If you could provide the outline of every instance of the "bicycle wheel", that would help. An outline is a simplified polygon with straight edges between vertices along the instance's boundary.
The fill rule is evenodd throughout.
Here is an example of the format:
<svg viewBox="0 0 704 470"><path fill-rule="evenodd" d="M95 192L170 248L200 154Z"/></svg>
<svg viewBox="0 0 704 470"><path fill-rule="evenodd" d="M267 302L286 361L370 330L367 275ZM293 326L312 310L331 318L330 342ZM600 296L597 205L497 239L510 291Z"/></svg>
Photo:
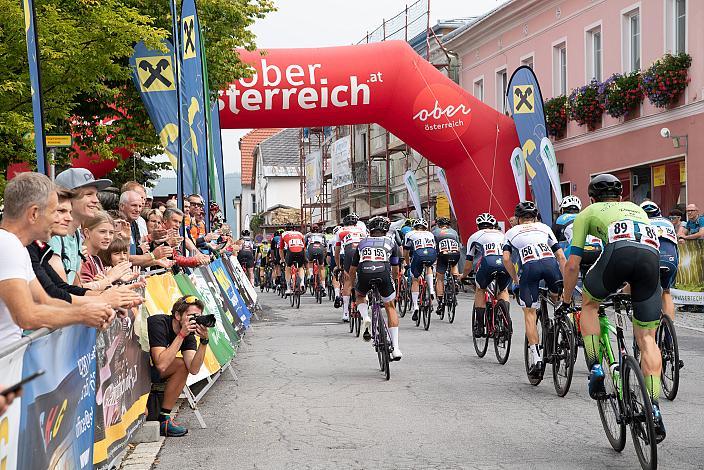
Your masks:
<svg viewBox="0 0 704 470"><path fill-rule="evenodd" d="M426 297L424 304L424 308L422 309L423 313L423 325L426 332L429 328L432 314L431 311L431 307L432 303L429 297ZM426 292L426 296L428 296L427 291Z"/></svg>
<svg viewBox="0 0 704 470"><path fill-rule="evenodd" d="M503 302L498 302L496 306L495 318L494 345L495 354L498 362L502 365L506 364L510 354L512 334L512 330L510 314L506 306Z"/></svg>
<svg viewBox="0 0 704 470"><path fill-rule="evenodd" d="M602 362L602 367L606 374L604 381L606 393L604 397L597 400L597 405L602 425L608 440L613 449L620 453L624 449L626 440L626 425L622 409L622 404L619 391L622 383L621 376L617 367L612 370L606 353L604 350ZM604 346L602 343L602 350Z"/></svg>
<svg viewBox="0 0 704 470"><path fill-rule="evenodd" d="M524 361L525 369L528 380L530 384L536 386L542 381L543 377L544 367L542 372L538 375L532 376L529 373L530 363L529 354L530 354L527 335L525 336L524 345ZM537 317L536 323L537 327L538 337L538 344L539 349L543 342L543 329L540 309L537 309L536 313ZM543 361L545 361L546 357L543 357Z"/></svg>
<svg viewBox="0 0 704 470"><path fill-rule="evenodd" d="M623 362L623 389L624 411L631 429L631 434L638 459L643 469L657 469L657 444L653 420L652 405L639 364L632 356L626 356Z"/></svg>
<svg viewBox="0 0 704 470"><path fill-rule="evenodd" d="M555 319L552 366L553 380L555 391L559 397L563 397L568 393L572 380L574 368L573 357L574 359L575 340L573 334L573 328L570 321L567 317Z"/></svg>
<svg viewBox="0 0 704 470"><path fill-rule="evenodd" d="M674 400L678 392L680 375L679 370L680 359L677 336L673 322L667 315L663 315L660 325L657 331L657 343L660 348L662 356L662 365L661 380L663 393L668 400Z"/></svg>
<svg viewBox="0 0 704 470"><path fill-rule="evenodd" d="M417 327L420 325L423 313L424 306L422 301L420 300L419 301L419 311L415 321L415 326ZM422 286L420 288L419 299L423 298L424 291L423 293L424 289ZM413 307L411 304L411 309L413 309Z"/></svg>
<svg viewBox="0 0 704 470"><path fill-rule="evenodd" d="M481 338L477 338L474 333L474 328L472 327L472 335L473 343L477 356L481 358L485 356L488 348L489 340L488 336ZM476 323L476 309L473 309L472 318L472 326L475 325ZM488 315L485 315L485 323L487 319Z"/></svg>
<svg viewBox="0 0 704 470"><path fill-rule="evenodd" d="M355 323L355 336L358 337L360 336L361 324L361 320L362 322L361 316L358 311L355 314L354 325Z"/></svg>
<svg viewBox="0 0 704 470"><path fill-rule="evenodd" d="M381 355L381 361L380 368L385 374L386 381L390 379L390 369L389 364L390 360L388 336L386 325L381 314L377 315L377 320L378 326L377 330L379 337L379 347Z"/></svg>
<svg viewBox="0 0 704 470"><path fill-rule="evenodd" d="M453 298L451 304L446 307L447 309L448 319L450 324L454 323L455 316L457 304L457 299L455 295L453 295Z"/></svg>

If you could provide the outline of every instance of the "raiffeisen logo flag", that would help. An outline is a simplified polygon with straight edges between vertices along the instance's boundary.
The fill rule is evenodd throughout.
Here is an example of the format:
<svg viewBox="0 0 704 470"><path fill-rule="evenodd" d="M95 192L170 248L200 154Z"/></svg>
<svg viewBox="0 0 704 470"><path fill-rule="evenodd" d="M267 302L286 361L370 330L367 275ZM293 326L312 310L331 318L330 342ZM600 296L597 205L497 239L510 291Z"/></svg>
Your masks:
<svg viewBox="0 0 704 470"><path fill-rule="evenodd" d="M552 199L551 183L549 173L541 154L540 144L547 135L542 96L538 82L532 70L525 65L517 69L512 76L507 89L507 102L513 118L525 161L525 167L532 190L534 200L540 212L543 221L549 225L552 221Z"/></svg>

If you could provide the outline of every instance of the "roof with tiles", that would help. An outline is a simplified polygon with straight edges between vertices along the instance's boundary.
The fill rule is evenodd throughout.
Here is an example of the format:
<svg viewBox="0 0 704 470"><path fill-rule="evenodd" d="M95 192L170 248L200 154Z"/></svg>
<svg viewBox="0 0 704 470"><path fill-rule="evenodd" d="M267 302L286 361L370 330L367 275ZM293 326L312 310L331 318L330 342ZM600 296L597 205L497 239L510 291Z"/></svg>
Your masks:
<svg viewBox="0 0 704 470"><path fill-rule="evenodd" d="M241 171L242 185L251 185L253 182L252 178L253 174L254 151L259 144L265 140L281 131L279 128L263 128L252 130L240 139L241 165Z"/></svg>

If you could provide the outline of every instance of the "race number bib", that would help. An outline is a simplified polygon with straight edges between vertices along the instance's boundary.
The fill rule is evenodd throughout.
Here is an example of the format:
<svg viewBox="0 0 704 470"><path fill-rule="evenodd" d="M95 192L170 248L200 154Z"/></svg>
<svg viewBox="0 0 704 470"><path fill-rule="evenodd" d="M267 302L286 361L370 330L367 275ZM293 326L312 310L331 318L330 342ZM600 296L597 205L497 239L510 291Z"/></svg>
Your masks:
<svg viewBox="0 0 704 470"><path fill-rule="evenodd" d="M304 244L303 240L296 238L289 240L288 244L289 248L299 247L303 247L305 245Z"/></svg>
<svg viewBox="0 0 704 470"><path fill-rule="evenodd" d="M434 248L434 239L426 238L417 238L413 240L414 250L418 250L428 248Z"/></svg>
<svg viewBox="0 0 704 470"><path fill-rule="evenodd" d="M554 258L554 254L548 245L544 243L539 243L541 244L528 245L524 247L519 250L520 260L521 258L521 264L546 258Z"/></svg>
<svg viewBox="0 0 704 470"><path fill-rule="evenodd" d="M459 245L456 240L452 239L444 239L439 242L438 248L440 252L444 254L449 253L454 253L459 251Z"/></svg>
<svg viewBox="0 0 704 470"><path fill-rule="evenodd" d="M657 233L654 227L647 224L638 224L640 239L637 238L636 222L629 220L623 220L612 223L609 227L608 234L610 243L618 241L628 241L639 242L643 244L657 248L659 248L659 242Z"/></svg>
<svg viewBox="0 0 704 470"><path fill-rule="evenodd" d="M673 228L669 226L656 226L655 228L659 238L663 238L672 242L676 244L678 243L677 235Z"/></svg>
<svg viewBox="0 0 704 470"><path fill-rule="evenodd" d="M499 255L501 254L500 247L498 243L493 242L491 243L487 243L483 244L483 250L484 256L492 256Z"/></svg>
<svg viewBox="0 0 704 470"><path fill-rule="evenodd" d="M358 243L361 241L361 237L359 233L353 232L348 233L344 236L342 244L346 246L352 243Z"/></svg>
<svg viewBox="0 0 704 470"><path fill-rule="evenodd" d="M387 262L388 253L385 249L381 248L364 247L360 252L360 262Z"/></svg>

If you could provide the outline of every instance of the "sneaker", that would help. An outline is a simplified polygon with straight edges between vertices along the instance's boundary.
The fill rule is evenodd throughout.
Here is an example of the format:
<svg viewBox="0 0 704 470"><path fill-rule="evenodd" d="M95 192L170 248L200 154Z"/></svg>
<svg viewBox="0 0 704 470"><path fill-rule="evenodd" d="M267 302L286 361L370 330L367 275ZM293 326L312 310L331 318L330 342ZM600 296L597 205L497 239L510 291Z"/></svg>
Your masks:
<svg viewBox="0 0 704 470"><path fill-rule="evenodd" d="M654 402L652 405L655 432L656 436L656 440L658 444L664 440L666 436L666 432L664 424L662 418L658 403Z"/></svg>
<svg viewBox="0 0 704 470"><path fill-rule="evenodd" d="M337 296L334 301L334 308L340 308L343 304L343 300L341 296Z"/></svg>
<svg viewBox="0 0 704 470"><path fill-rule="evenodd" d="M364 341L370 341L372 336L371 335L371 318L367 318L362 320L361 329L363 332L363 337Z"/></svg>
<svg viewBox="0 0 704 470"><path fill-rule="evenodd" d="M346 323L350 321L350 320L348 312L345 312L342 317L342 321Z"/></svg>
<svg viewBox="0 0 704 470"><path fill-rule="evenodd" d="M539 378L543 372L543 362L544 361L540 360L530 366L528 370L528 375L532 378Z"/></svg>
<svg viewBox="0 0 704 470"><path fill-rule="evenodd" d="M402 353L400 349L395 347L391 353L391 359L394 361L400 361L402 357Z"/></svg>
<svg viewBox="0 0 704 470"><path fill-rule="evenodd" d="M180 437L184 436L188 433L188 429L182 426L177 425L174 421L172 417L168 419L160 422L160 435L167 437Z"/></svg>
<svg viewBox="0 0 704 470"><path fill-rule="evenodd" d="M604 396L606 392L604 385L604 381L605 375L601 364L594 364L591 369L589 377L589 384L588 388L590 397L595 400L600 398Z"/></svg>
<svg viewBox="0 0 704 470"><path fill-rule="evenodd" d="M418 319L419 311L418 309L414 309L413 316L412 314L412 319L413 321L417 321Z"/></svg>

